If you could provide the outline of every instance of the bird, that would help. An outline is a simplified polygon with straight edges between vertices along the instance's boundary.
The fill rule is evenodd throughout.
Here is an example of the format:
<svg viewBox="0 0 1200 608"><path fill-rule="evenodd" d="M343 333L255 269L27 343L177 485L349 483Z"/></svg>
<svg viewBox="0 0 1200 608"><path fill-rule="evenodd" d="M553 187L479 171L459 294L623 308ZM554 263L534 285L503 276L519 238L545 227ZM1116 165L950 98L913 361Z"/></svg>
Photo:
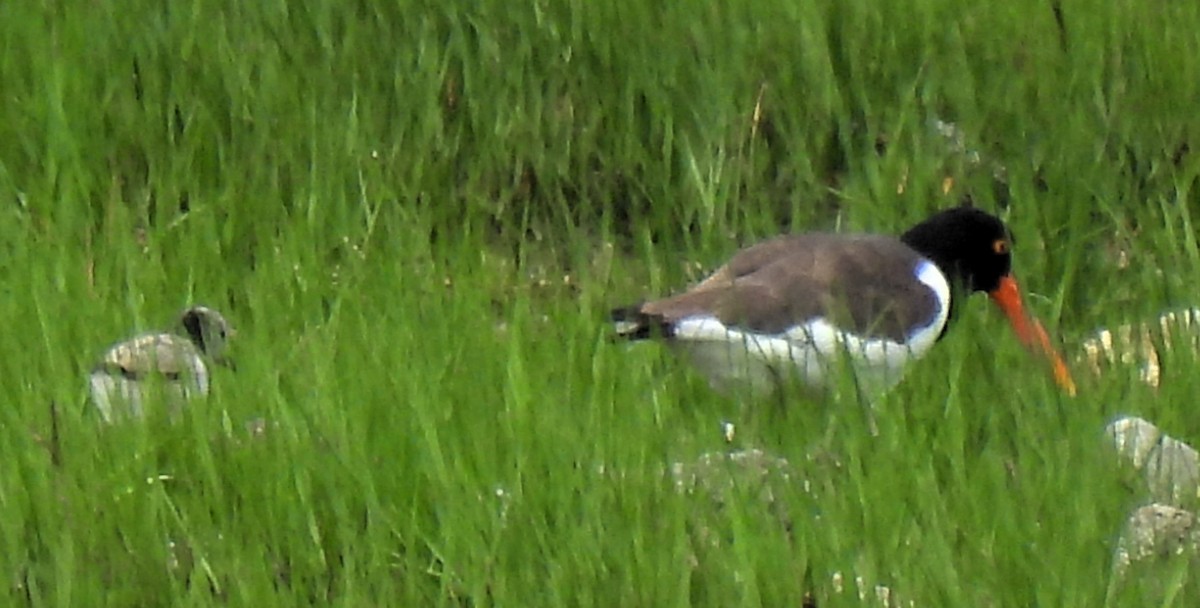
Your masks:
<svg viewBox="0 0 1200 608"><path fill-rule="evenodd" d="M223 353L234 332L224 317L214 309L199 305L186 308L179 316L177 327L171 332L150 333L139 335L110 347L89 373L89 387L91 399L105 422L111 423L123 417L141 418L145 416L145 408L157 386L162 397L175 413L191 398L208 394L211 382L208 361L224 363Z"/></svg>
<svg viewBox="0 0 1200 608"><path fill-rule="evenodd" d="M1023 346L1048 362L1060 387L1071 396L1075 393L1074 381L1040 321L1026 313L1020 288L1011 271L1012 233L997 216L966 204L940 210L901 235L812 233L779 236L742 249L703 281L680 294L613 309L610 317L617 338L634 341L659 340L686 354L717 391L728 392L745 388L755 392L774 392L797 379L810 394L828 390L835 384L835 360L848 362L857 387L872 395L896 386L911 363L927 354L944 335L956 313L961 296L984 291L1004 313Z"/></svg>

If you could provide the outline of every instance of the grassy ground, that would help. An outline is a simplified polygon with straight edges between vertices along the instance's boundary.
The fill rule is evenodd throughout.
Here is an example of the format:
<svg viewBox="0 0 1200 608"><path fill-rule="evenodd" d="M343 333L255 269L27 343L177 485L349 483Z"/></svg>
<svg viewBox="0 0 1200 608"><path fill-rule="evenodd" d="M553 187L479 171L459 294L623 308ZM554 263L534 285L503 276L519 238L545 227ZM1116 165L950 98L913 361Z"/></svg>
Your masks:
<svg viewBox="0 0 1200 608"><path fill-rule="evenodd" d="M1188 146L1197 129L1200 5L1186 2L869 2L485 2L466 9L439 2L167 3L8 2L0 6L0 242L6 326L0 377L0 603L37 605L796 606L809 593L825 605L858 605L829 582L835 573L885 584L920 606L1138 606L1138 590L1110 590L1110 557L1119 523L1138 502L1102 447L1100 428L1118 412L1140 413L1183 440L1200 439L1193 355L1175 355L1159 393L1138 389L1132 368L1081 380L1078 398L1062 396L983 301L969 302L956 329L877 409L881 437L870 439L854 402L800 403L785 412L724 399L661 350L609 344L604 323L607 308L681 287L745 242L782 231L815 228L897 230L968 193L982 207L1003 210L1017 234L1016 267L1036 309L1073 353L1094 326L1148 317L1167 305L1193 304L1200 263L1192 219L1200 161ZM103 428L84 400L84 373L105 346L134 330L161 325L196 300L224 310L237 327L236 371L218 370L215 395L183 420ZM720 421L737 421L736 443L787 458L808 483L779 484L789 529L751 492L717 510L705 495L680 495L663 471L725 446ZM934 118L954 121L983 160L978 166L929 127ZM1172 579L1156 605L1194 605L1196 590L1186 577ZM244 424L261 417L267 428L257 437Z"/></svg>

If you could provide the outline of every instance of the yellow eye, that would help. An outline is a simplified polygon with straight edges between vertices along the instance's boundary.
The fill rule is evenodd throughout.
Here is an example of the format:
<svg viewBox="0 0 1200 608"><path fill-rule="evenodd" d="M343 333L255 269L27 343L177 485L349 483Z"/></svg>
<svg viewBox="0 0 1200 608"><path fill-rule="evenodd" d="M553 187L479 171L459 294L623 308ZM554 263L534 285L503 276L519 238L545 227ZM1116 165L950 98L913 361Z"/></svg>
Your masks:
<svg viewBox="0 0 1200 608"><path fill-rule="evenodd" d="M1010 247L1009 243L1007 239L997 239L993 242L992 246L994 253L998 255L1005 255L1009 253Z"/></svg>

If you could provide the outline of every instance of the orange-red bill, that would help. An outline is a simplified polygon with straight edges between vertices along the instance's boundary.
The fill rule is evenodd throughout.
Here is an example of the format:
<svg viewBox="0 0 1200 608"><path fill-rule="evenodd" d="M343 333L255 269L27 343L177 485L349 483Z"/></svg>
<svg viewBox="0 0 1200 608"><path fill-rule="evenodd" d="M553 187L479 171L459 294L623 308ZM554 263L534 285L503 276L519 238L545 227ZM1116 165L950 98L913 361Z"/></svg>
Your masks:
<svg viewBox="0 0 1200 608"><path fill-rule="evenodd" d="M1047 333L1040 321L1027 315L1024 308L1018 284L1011 276L1006 276L1001 279L999 286L988 294L1005 314L1022 344L1029 350L1046 357L1050 360L1056 380L1060 387L1071 396L1075 395L1076 390L1074 382L1064 361L1051 343Z"/></svg>

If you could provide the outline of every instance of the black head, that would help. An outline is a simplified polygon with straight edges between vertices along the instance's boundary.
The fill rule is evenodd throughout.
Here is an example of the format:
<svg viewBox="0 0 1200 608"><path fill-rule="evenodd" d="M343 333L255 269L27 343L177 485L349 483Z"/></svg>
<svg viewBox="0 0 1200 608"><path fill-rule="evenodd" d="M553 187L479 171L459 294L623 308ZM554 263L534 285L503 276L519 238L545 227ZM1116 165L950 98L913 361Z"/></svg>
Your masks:
<svg viewBox="0 0 1200 608"><path fill-rule="evenodd" d="M214 310L203 306L194 306L187 309L182 313L180 323L185 334L201 351L212 357L219 357L226 346L226 341L230 337L231 331L224 317Z"/></svg>
<svg viewBox="0 0 1200 608"><path fill-rule="evenodd" d="M900 237L903 242L935 263L951 281L955 281L968 290L991 292L999 287L1001 279L1011 271L1011 233L1000 219L979 209L962 206L941 211L912 228Z"/></svg>
<svg viewBox="0 0 1200 608"><path fill-rule="evenodd" d="M205 337L203 329L203 314L194 308L185 311L182 316L182 325L185 330L187 335L203 353L206 350Z"/></svg>

